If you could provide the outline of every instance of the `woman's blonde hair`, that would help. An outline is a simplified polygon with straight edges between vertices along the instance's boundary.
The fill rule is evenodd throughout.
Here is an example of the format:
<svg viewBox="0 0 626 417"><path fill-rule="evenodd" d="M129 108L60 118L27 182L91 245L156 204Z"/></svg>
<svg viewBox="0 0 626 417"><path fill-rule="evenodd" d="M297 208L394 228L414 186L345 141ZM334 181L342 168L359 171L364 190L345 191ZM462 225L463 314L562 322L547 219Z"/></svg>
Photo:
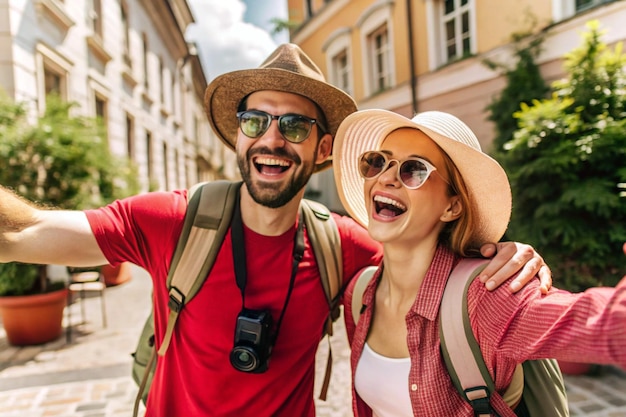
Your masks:
<svg viewBox="0 0 626 417"><path fill-rule="evenodd" d="M469 192L461 175L455 164L447 154L440 148L444 159L445 168L449 184L447 191L449 196L458 196L462 209L459 218L446 224L439 236L439 242L447 247L456 254L463 257L476 257L480 252L480 245L486 242L476 242L474 232L477 224L476 213L472 210L473 206L469 194Z"/></svg>

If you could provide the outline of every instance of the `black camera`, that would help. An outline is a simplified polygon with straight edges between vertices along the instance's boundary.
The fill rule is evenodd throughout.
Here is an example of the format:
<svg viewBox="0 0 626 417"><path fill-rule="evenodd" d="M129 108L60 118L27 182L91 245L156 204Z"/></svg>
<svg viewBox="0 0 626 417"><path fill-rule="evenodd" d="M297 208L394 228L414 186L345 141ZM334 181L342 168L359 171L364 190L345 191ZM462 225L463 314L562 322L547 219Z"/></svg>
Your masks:
<svg viewBox="0 0 626 417"><path fill-rule="evenodd" d="M267 370L273 344L272 327L273 321L269 310L252 310L243 308L237 318L235 334L234 346L230 354L230 361L233 367L240 371L254 373L261 373Z"/></svg>

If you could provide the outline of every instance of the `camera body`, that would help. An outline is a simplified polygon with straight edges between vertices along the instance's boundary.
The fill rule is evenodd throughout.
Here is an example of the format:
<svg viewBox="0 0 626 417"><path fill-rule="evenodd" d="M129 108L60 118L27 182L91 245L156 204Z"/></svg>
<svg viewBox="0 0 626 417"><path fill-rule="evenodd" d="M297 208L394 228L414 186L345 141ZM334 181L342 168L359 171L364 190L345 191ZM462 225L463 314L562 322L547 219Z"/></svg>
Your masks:
<svg viewBox="0 0 626 417"><path fill-rule="evenodd" d="M268 368L269 361L271 354L273 343L273 337L272 330L273 320L269 310L251 310L243 307L237 318L234 342L234 346L230 354L230 361L233 367L241 372L260 373L265 372Z"/></svg>

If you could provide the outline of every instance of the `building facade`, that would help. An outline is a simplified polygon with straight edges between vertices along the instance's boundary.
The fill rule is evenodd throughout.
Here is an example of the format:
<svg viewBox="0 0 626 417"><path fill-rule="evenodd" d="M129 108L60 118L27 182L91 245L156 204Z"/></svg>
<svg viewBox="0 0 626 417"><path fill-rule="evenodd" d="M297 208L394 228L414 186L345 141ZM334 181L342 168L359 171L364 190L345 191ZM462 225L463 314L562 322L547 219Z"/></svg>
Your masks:
<svg viewBox="0 0 626 417"><path fill-rule="evenodd" d="M330 82L352 95L360 108L385 108L410 117L417 112L436 109L452 113L464 120L476 133L484 150L488 150L495 134L493 125L488 119L487 106L505 85L504 77L484 64L485 60L514 65L512 36L522 34L543 34L542 54L536 59L545 80L550 82L564 76L562 55L579 46L586 22L597 19L606 34L603 40L610 45L626 40L626 1L592 0L288 0L289 20L296 25L291 34L291 41L299 45L320 67ZM320 200L336 210L342 210L335 193L325 194L321 191L333 186L332 174L323 172L311 181L308 192L312 195L321 194Z"/></svg>
<svg viewBox="0 0 626 417"><path fill-rule="evenodd" d="M78 104L76 111L83 115L101 117L107 128L107 139L113 153L128 157L137 164L142 191L184 188L198 181L233 176L235 170L225 167L228 156L221 143L213 134L203 109L203 96L207 82L194 44L187 43L184 36L187 26L195 21L185 0L0 0L0 88L16 101L29 103L34 115L44 112L46 95L53 93Z"/></svg>

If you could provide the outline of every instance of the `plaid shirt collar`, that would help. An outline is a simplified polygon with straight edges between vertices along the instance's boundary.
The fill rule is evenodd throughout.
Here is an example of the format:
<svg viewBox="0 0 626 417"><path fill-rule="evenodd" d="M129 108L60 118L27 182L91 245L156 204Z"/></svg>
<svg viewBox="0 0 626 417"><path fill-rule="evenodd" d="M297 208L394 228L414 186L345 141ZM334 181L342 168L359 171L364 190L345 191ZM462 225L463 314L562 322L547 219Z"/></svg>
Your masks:
<svg viewBox="0 0 626 417"><path fill-rule="evenodd" d="M417 314L429 320L436 320L447 280L457 260L453 253L448 249L441 245L439 245L417 295L416 300L410 310L410 314Z"/></svg>

